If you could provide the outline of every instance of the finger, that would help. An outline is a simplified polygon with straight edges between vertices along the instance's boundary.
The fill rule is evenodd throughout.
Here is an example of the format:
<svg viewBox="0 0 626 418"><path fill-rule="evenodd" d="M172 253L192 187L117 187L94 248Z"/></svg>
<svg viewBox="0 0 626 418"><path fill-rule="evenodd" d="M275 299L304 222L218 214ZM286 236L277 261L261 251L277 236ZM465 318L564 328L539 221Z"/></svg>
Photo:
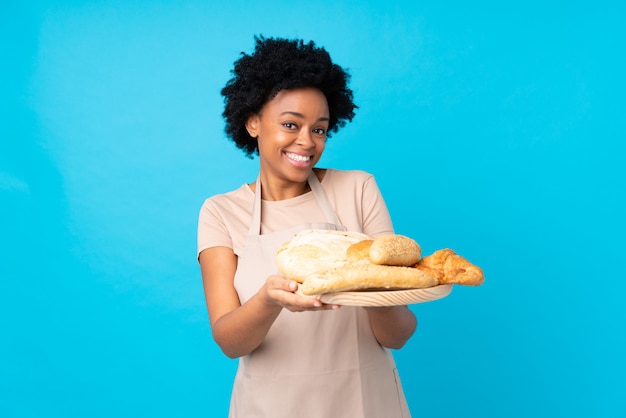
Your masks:
<svg viewBox="0 0 626 418"><path fill-rule="evenodd" d="M326 304L321 301L318 297L312 296L298 295L298 303L302 306L308 307L313 310L320 310L337 309L339 305L330 304Z"/></svg>
<svg viewBox="0 0 626 418"><path fill-rule="evenodd" d="M271 285L276 289L291 292L295 292L298 288L298 282L284 277L284 276L275 275L270 277Z"/></svg>

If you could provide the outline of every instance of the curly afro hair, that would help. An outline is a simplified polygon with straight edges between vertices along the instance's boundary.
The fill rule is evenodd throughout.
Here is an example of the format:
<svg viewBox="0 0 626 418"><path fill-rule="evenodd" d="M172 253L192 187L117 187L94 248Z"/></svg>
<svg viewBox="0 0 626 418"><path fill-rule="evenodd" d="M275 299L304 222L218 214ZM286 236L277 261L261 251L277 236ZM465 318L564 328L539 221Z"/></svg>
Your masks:
<svg viewBox="0 0 626 418"><path fill-rule="evenodd" d="M316 47L313 41L306 43L302 40L293 40L278 38L266 38L262 36L255 36L255 49L251 55L242 52L231 73L232 77L221 91L224 98L225 107L222 115L225 120L225 134L250 158L259 153L256 139L250 136L246 129L245 124L248 118L260 112L265 103L272 99L282 90L306 87L315 87L325 94L328 103L330 118L327 134L328 137L353 118L357 107L353 102L353 92L348 87L350 76L344 69L333 63L327 51L320 47Z"/></svg>

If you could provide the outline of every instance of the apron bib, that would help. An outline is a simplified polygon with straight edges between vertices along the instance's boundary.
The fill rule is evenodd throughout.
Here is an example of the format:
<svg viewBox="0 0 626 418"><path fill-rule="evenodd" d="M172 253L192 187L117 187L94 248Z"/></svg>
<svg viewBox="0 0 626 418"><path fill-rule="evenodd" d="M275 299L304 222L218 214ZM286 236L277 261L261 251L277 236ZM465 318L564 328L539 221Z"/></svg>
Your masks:
<svg viewBox="0 0 626 418"><path fill-rule="evenodd" d="M390 351L379 345L373 336L365 309L344 306L337 310L293 313L283 308L260 346L251 353L240 358L232 394L229 417L236 418L266 417L271 418L310 418L406 417L410 416ZM252 218L244 249L239 259L234 284L242 304L255 294L269 275L279 274L274 255L280 246L291 239L295 233L307 229L321 229L345 231L315 174L311 172L308 178L309 186L326 219L326 223L305 223L289 229L261 235L261 183L257 178Z"/></svg>

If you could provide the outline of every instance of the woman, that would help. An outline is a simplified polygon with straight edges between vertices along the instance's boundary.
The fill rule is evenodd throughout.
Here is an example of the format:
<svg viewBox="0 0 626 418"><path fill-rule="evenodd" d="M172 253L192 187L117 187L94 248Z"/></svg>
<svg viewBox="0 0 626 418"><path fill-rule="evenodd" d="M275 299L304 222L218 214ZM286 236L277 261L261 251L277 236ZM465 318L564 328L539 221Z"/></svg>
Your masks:
<svg viewBox="0 0 626 418"><path fill-rule="evenodd" d="M214 196L206 200L200 212L198 235L198 253L213 337L227 356L240 359L231 399L230 417L408 417L409 413L390 350L402 347L416 329L416 317L406 306L368 308L327 305L316 299L297 294L298 283L278 274L275 259L277 248L300 230L312 228L356 231L375 236L394 232L388 211L373 176L364 172L313 168L322 156L327 138L354 117L355 106L348 84L349 74L332 61L324 49L303 41L257 37L254 53L242 55L235 63L232 77L224 88L226 133L247 156L258 155L260 166L257 180L228 193Z"/></svg>

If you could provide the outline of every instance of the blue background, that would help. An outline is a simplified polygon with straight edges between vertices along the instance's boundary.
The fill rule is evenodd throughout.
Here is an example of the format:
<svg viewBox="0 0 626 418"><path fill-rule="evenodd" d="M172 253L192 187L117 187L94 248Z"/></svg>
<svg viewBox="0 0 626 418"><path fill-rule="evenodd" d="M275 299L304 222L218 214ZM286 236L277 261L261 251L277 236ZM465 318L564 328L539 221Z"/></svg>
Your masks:
<svg viewBox="0 0 626 418"><path fill-rule="evenodd" d="M446 299L412 306L420 322L418 331L402 350L395 353L412 413L417 417L626 417L624 226L626 5L618 1L569 2L275 1L73 1L3 2L0 8L0 244L0 417L4 417L225 416L236 362L226 358L212 341L195 254L197 213L204 198L254 180L259 160L249 160L223 137L221 90L240 51L251 51L254 34L312 39L329 50L336 61L351 70L355 98L360 107L355 121L330 139L321 165L374 172L387 201L397 232L416 238L426 253L448 246L485 269L486 283L478 288L456 287Z"/></svg>

